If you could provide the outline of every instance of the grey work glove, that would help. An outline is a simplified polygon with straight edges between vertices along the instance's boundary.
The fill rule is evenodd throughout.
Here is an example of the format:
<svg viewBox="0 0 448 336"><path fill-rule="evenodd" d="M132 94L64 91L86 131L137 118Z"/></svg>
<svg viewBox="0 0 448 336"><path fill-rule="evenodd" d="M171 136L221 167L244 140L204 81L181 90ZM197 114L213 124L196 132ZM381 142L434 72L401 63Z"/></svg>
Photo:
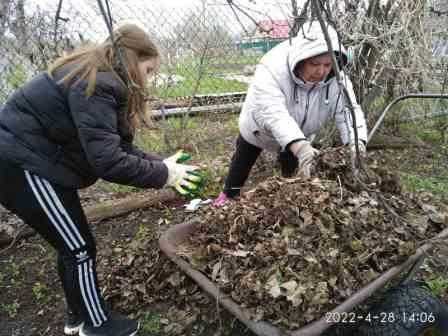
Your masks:
<svg viewBox="0 0 448 336"><path fill-rule="evenodd" d="M291 149L298 160L299 165L298 168L298 174L308 179L311 175L311 173L315 159L319 153L319 151L313 147L309 141L302 140L291 145Z"/></svg>

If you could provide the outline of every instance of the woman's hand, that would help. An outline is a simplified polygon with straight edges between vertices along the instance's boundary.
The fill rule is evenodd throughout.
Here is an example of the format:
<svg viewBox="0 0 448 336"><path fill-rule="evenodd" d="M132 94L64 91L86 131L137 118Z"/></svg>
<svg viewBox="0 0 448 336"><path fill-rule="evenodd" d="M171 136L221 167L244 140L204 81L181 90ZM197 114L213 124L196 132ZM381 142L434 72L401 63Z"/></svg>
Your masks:
<svg viewBox="0 0 448 336"><path fill-rule="evenodd" d="M298 141L291 144L289 148L293 154L297 157L299 164L298 170L298 174L306 178L310 178L313 165L315 163L315 159L320 152L312 146L310 142L306 140L301 140L303 141Z"/></svg>

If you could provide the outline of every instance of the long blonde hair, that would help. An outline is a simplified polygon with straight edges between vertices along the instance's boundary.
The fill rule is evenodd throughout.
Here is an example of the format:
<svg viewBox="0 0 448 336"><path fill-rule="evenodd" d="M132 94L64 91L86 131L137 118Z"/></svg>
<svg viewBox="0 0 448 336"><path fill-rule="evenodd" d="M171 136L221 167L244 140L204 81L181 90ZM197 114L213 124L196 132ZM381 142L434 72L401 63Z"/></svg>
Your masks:
<svg viewBox="0 0 448 336"><path fill-rule="evenodd" d="M139 62L154 58L159 58L160 54L156 46L150 39L148 35L141 28L134 24L125 24L114 30L115 49L110 38L106 39L102 44L81 48L66 56L61 57L55 60L48 68L48 72L52 77L55 71L67 65L73 66L69 73L63 77L61 81L69 86L76 77L77 81L84 80L88 81L86 93L89 97L95 91L97 72L112 72L121 80L128 90L127 113L125 118L133 134L141 121L145 120L146 107L145 96L145 82L146 78L143 78L138 67ZM125 64L121 63L117 51L118 47Z"/></svg>

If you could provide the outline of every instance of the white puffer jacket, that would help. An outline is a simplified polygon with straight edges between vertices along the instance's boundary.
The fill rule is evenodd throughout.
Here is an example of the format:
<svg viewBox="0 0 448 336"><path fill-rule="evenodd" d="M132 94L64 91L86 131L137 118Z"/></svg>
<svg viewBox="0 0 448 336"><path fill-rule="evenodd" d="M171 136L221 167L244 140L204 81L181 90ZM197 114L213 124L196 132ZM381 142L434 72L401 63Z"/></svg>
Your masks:
<svg viewBox="0 0 448 336"><path fill-rule="evenodd" d="M246 141L260 148L275 152L281 150L294 140L308 138L317 133L330 118L334 118L343 143L354 143L354 134L351 119L351 115L346 106L343 94L340 90L334 74L329 76L325 81L313 84L307 83L294 75L293 71L298 63L308 58L329 52L319 22L314 22L303 25L304 35L301 30L296 38L281 43L264 55L257 67L246 97L239 120L240 133ZM354 105L359 140L367 141L367 129L364 114L356 100L351 81L345 74L341 73ZM347 58L347 53L344 47L339 45L337 35L333 28L328 27L334 50L339 51Z"/></svg>

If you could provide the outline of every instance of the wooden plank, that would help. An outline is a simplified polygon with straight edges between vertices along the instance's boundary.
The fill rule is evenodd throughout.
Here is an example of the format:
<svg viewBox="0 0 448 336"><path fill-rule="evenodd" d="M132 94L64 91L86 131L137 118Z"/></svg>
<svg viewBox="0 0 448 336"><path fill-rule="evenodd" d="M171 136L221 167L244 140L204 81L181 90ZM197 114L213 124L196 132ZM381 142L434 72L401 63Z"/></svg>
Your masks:
<svg viewBox="0 0 448 336"><path fill-rule="evenodd" d="M189 108L188 107L176 108L165 109L164 114L166 118L173 117L179 117L187 114L192 115L204 115L209 113L236 112L240 112L243 103L232 103L230 104L225 104L205 106L197 106ZM163 118L163 114L161 109L157 110L153 110L149 112L152 118L157 120Z"/></svg>

